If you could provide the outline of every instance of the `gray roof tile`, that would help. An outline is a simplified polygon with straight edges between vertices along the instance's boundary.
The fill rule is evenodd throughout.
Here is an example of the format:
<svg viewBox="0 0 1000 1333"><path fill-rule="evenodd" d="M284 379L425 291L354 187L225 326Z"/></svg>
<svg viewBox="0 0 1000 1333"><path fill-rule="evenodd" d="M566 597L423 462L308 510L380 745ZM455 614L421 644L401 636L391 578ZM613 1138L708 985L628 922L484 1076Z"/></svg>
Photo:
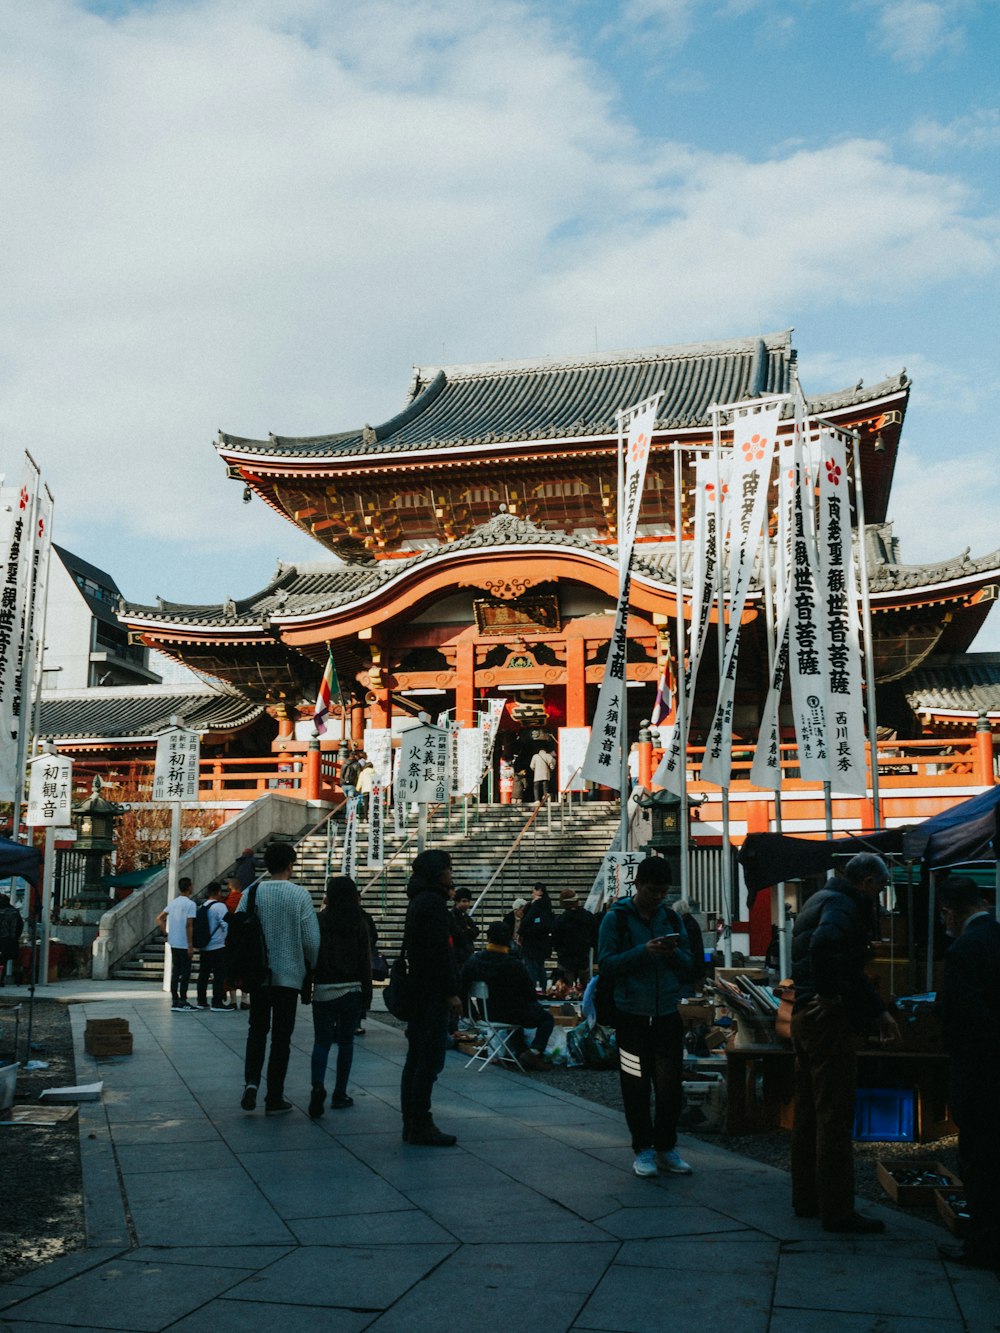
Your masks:
<svg viewBox="0 0 1000 1333"><path fill-rule="evenodd" d="M42 693L40 735L56 739L113 738L150 738L166 728L175 713L181 717L185 725L200 732L235 730L256 720L264 711L232 687L176 688L151 686L132 689L127 687L95 688L79 691L51 691Z"/></svg>

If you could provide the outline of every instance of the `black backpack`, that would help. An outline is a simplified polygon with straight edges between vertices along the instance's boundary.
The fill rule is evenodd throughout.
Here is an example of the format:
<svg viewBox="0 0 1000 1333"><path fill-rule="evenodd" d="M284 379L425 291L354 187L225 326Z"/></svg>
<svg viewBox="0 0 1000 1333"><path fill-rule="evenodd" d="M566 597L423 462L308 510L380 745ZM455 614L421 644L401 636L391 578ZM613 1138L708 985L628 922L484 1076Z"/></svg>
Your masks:
<svg viewBox="0 0 1000 1333"><path fill-rule="evenodd" d="M198 906L194 919L192 939L194 947L200 950L206 948L210 943L219 926L218 920L213 926L210 913L211 906L219 900L213 899Z"/></svg>
<svg viewBox="0 0 1000 1333"><path fill-rule="evenodd" d="M252 991L269 983L270 973L266 940L261 922L256 910L257 883L249 889L245 911L231 913L226 943L226 975L229 986L245 991Z"/></svg>

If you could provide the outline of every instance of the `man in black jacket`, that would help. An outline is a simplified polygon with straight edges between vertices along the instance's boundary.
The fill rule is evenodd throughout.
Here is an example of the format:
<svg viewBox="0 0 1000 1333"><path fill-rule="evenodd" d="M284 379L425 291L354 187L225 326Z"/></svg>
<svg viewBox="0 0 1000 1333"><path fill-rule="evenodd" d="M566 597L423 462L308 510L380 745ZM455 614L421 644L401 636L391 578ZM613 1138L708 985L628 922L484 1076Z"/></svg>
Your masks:
<svg viewBox="0 0 1000 1333"><path fill-rule="evenodd" d="M421 852L414 860L407 890L409 899L404 928L403 946L407 961L410 986L417 1007L406 1028L408 1048L401 1081L401 1108L403 1119L403 1141L426 1146L453 1146L457 1137L442 1132L434 1122L431 1112L432 1087L444 1065L450 1018L458 1019L462 1011L457 973L451 941L451 923L448 902L453 883L451 854L437 849Z"/></svg>
<svg viewBox="0 0 1000 1333"><path fill-rule="evenodd" d="M551 935L559 966L572 986L589 978L592 951L596 948L598 928L596 917L580 904L576 894L571 888L560 892L561 915L555 919Z"/></svg>
<svg viewBox="0 0 1000 1333"><path fill-rule="evenodd" d="M872 1234L884 1231L884 1223L855 1212L852 1130L855 1112L857 1035L876 1027L883 1043L898 1038L898 1028L863 970L870 948L875 901L891 879L885 862L874 854L862 853L849 860L842 877L833 878L808 900L796 920L792 946L795 998L791 1033L795 1052L795 1116L791 1151L793 1206L798 1217L819 1216L824 1230L837 1233Z"/></svg>
<svg viewBox="0 0 1000 1333"><path fill-rule="evenodd" d="M471 891L467 889L458 889L455 893L452 907L450 909L453 948L457 967L461 969L475 951L479 928L470 914L473 899Z"/></svg>
<svg viewBox="0 0 1000 1333"><path fill-rule="evenodd" d="M510 953L511 933L505 922L497 921L488 926L486 949L473 954L462 969L461 982L463 996L467 996L474 982L485 982L488 987L488 1011L490 1019L502 1023L516 1024L521 1030L513 1036L512 1047L525 1067L538 1070L549 1069L543 1054L554 1027L554 1020L550 1011L535 999L535 987L523 963ZM531 1048L527 1047L523 1033L524 1028L535 1030Z"/></svg>
<svg viewBox="0 0 1000 1333"><path fill-rule="evenodd" d="M984 903L978 885L968 877L956 877L947 881L940 894L941 916L947 932L956 938L945 956L943 992L940 1005L944 1043L950 1055L950 1109L959 1129L960 1174L965 1188L970 1217L967 1237L962 1248L940 1247L947 1259L967 1266L1000 1269L1000 1061L1000 927L991 908Z"/></svg>

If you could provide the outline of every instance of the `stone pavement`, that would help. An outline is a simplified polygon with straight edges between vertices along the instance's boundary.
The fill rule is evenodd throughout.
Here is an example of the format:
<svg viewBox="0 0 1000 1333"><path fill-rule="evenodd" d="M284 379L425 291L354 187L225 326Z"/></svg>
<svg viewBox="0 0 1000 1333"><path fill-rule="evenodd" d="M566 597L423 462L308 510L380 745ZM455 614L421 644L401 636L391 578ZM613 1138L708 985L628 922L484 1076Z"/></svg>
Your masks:
<svg viewBox="0 0 1000 1333"><path fill-rule="evenodd" d="M0 1330L21 1333L97 1329L227 1333L265 1327L269 1333L477 1329L541 1333L713 1329L728 1323L740 1333L928 1332L1000 1330L1000 1283L990 1274L948 1269L935 1253L943 1231L886 1210L887 1237L863 1240L833 1237L791 1214L786 1174L698 1141L681 1144L694 1176L636 1179L621 1115L504 1070L465 1071L462 1058L451 1053L435 1099L435 1115L461 1142L448 1151L402 1144L396 1092L405 1046L400 1032L373 1020L356 1044L351 1109L308 1121L310 1015L300 1012L286 1092L300 1110L271 1119L239 1110L245 1015L170 1012L168 996L75 983L87 1000L72 1009L80 1081L104 1078L104 1102L80 1108L88 1247L0 1288ZM96 1062L82 1052L86 1017L128 1017L136 1040L133 1057Z"/></svg>

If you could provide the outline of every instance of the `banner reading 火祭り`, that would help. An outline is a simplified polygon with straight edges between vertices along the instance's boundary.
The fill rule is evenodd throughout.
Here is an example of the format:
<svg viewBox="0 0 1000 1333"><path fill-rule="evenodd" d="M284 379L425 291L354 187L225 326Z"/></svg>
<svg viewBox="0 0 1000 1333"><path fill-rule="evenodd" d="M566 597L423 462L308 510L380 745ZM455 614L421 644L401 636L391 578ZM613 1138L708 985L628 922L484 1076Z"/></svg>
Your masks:
<svg viewBox="0 0 1000 1333"><path fill-rule="evenodd" d="M815 472L810 457L808 437L797 436L795 465L796 479L793 512L788 664L800 776L807 781L825 782L832 779L828 735L827 687L822 661L824 639L822 602L820 597L813 493Z"/></svg>
<svg viewBox="0 0 1000 1333"><path fill-rule="evenodd" d="M610 644L604 676L600 689L589 742L581 769L584 778L609 788L621 789L621 726L625 708L626 689L627 628L630 576L626 574L618 604L613 634Z"/></svg>
<svg viewBox="0 0 1000 1333"><path fill-rule="evenodd" d="M820 583L825 599L822 640L822 664L826 679L831 781L837 791L864 796L867 782L856 579L852 551L845 435L825 427L820 434L820 470L818 531Z"/></svg>
<svg viewBox="0 0 1000 1333"><path fill-rule="evenodd" d="M721 786L730 784L733 711L742 619L767 512L767 498L775 438L781 407L780 403L772 403L760 408L736 409L733 425L734 437L730 483L730 604L724 656L715 715L708 739L701 773L702 779Z"/></svg>
<svg viewBox="0 0 1000 1333"><path fill-rule="evenodd" d="M710 457L697 459L695 466L695 506L694 559L692 575L692 612L688 660L683 679L684 698L692 700L704 646L707 640L710 614L716 590L719 553L719 529L725 530L721 517L723 500L728 490L729 458L719 460ZM681 757L686 755L690 715L688 710L685 735L681 735L679 720L665 740L664 754L652 780L654 785L663 787L679 797L683 794L686 777L686 764Z"/></svg>

